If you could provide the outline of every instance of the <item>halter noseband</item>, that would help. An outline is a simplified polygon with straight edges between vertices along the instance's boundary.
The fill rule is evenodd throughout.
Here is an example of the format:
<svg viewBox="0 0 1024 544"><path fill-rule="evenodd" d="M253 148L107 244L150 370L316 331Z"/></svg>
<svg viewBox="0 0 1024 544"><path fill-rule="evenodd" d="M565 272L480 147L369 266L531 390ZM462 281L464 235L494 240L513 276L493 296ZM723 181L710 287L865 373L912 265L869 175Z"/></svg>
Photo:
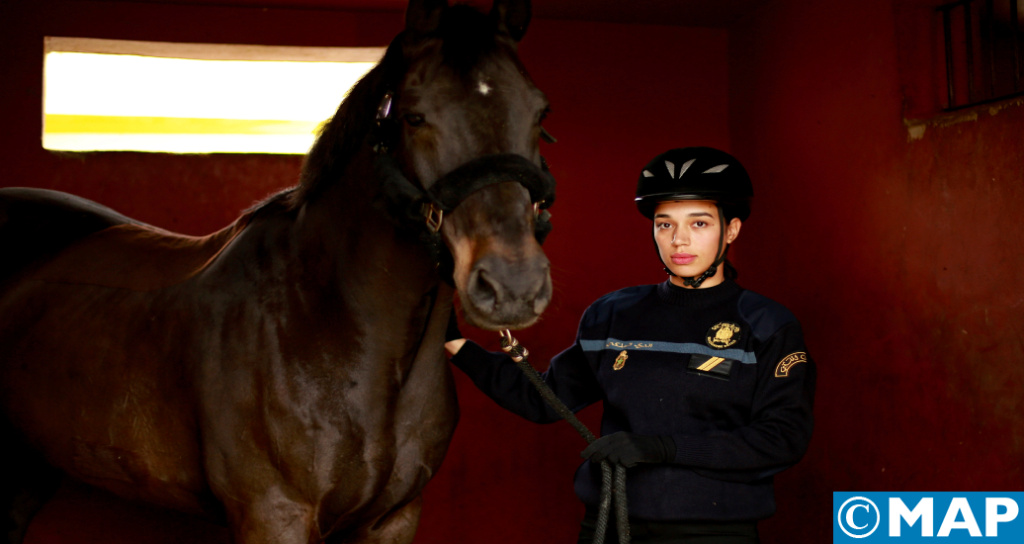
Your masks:
<svg viewBox="0 0 1024 544"><path fill-rule="evenodd" d="M435 233L439 231L445 214L453 210L472 193L491 185L504 182L518 182L528 190L537 217L536 228L545 234L550 230L549 219L550 215L546 210L554 201L555 182L542 160L542 167L538 167L526 158L516 154L497 154L480 157L466 163L438 179L429 189L425 189L409 180L402 172L394 156L379 152L374 161L375 176L381 181L381 190L391 215L400 219L423 223L429 231Z"/></svg>

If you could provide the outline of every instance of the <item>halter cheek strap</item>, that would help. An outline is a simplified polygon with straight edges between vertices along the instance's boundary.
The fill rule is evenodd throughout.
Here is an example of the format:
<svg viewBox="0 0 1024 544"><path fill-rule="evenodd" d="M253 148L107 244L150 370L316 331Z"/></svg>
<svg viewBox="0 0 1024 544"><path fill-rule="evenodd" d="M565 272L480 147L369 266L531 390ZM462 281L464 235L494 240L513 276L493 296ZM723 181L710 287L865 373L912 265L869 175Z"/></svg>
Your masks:
<svg viewBox="0 0 1024 544"><path fill-rule="evenodd" d="M404 221L423 222L431 236L438 235L446 213L450 212L472 193L489 185L510 181L518 182L529 191L535 214L535 236L541 244L551 229L549 207L553 204L555 196L555 182L542 156L540 168L524 157L514 154L497 154L480 157L462 165L434 182L429 189L413 183L402 172L397 162L390 153L397 143L399 130L393 114L394 92L388 91L383 95L376 114L374 171L381 184L380 204L385 208L389 216Z"/></svg>

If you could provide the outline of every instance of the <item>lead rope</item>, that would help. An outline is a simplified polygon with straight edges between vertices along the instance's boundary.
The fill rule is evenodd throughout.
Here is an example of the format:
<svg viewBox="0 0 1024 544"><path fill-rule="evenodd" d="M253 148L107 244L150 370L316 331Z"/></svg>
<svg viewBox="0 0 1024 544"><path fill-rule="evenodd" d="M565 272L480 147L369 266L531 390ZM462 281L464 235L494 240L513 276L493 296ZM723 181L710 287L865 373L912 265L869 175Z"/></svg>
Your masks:
<svg viewBox="0 0 1024 544"><path fill-rule="evenodd" d="M598 514L593 544L604 544L612 498L614 497L619 544L630 544L630 537L625 479L625 467L619 464L613 467L607 460L601 462L602 476L602 484ZM561 417L571 424L574 428L589 444L598 439L553 392L527 360L528 352L512 335L508 329L500 332L501 338L501 349L507 353L538 391L545 402Z"/></svg>

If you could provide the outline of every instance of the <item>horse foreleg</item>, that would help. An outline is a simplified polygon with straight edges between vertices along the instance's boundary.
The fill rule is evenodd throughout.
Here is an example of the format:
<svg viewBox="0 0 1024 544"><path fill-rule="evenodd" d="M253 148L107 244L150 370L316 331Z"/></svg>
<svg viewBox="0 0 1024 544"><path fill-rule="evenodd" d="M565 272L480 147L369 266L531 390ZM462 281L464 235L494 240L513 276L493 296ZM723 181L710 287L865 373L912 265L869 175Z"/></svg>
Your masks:
<svg viewBox="0 0 1024 544"><path fill-rule="evenodd" d="M315 524L315 508L311 505L286 498L277 488L250 502L242 503L225 504L234 544L307 544L320 542L319 532Z"/></svg>
<svg viewBox="0 0 1024 544"><path fill-rule="evenodd" d="M21 544L24 540L30 524L36 515L53 495L61 478L57 475L53 480L47 481L38 486L24 487L19 490L14 490L12 495L6 498L8 502L8 519L5 525L6 533L6 542L13 544Z"/></svg>
<svg viewBox="0 0 1024 544"><path fill-rule="evenodd" d="M19 440L8 443L7 456L7 468L0 484L0 504L7 516L3 524L6 543L19 544L23 541L31 521L57 490L63 477L61 472L45 463L42 457L21 444Z"/></svg>
<svg viewBox="0 0 1024 544"><path fill-rule="evenodd" d="M400 509L394 512L378 523L379 529L369 532L367 544L409 544L413 541L419 521L422 508L422 496L418 496Z"/></svg>
<svg viewBox="0 0 1024 544"><path fill-rule="evenodd" d="M335 535L330 537L325 541L329 544L409 544L413 541L419 521L422 508L422 497L418 495L415 499L397 509L390 512L371 525L361 529L355 534Z"/></svg>

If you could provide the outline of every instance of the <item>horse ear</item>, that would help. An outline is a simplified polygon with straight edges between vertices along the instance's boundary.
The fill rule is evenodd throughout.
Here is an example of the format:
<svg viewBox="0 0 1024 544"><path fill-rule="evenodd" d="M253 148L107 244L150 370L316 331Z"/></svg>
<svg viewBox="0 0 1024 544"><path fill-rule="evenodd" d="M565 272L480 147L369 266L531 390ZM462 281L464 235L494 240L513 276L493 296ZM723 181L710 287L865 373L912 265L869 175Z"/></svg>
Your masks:
<svg viewBox="0 0 1024 544"><path fill-rule="evenodd" d="M406 13L405 20L407 30L417 33L422 34L430 33L438 28L442 12L449 6L447 0L410 0Z"/></svg>
<svg viewBox="0 0 1024 544"><path fill-rule="evenodd" d="M525 34L531 18L531 5L530 0L494 0L491 12L491 16L497 18L502 29L506 31L515 41L520 41Z"/></svg>

